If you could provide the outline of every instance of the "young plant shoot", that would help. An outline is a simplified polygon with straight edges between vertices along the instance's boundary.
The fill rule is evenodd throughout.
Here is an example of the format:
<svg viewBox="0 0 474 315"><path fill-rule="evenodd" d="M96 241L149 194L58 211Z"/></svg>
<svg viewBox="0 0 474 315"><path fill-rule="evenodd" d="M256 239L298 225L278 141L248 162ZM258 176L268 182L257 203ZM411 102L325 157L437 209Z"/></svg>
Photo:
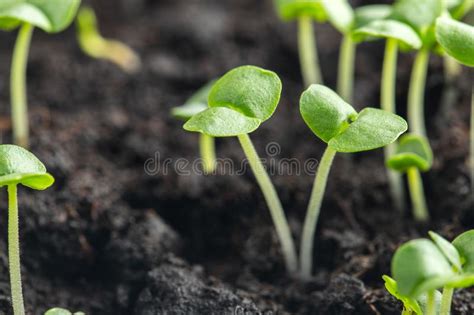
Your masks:
<svg viewBox="0 0 474 315"><path fill-rule="evenodd" d="M433 154L431 148L427 139L423 137L412 134L402 136L400 142L395 154L388 159L387 164L389 168L398 172L407 174L409 190L412 202L412 209L414 217L417 221L423 222L429 220L429 214L426 202L422 179L420 173L429 171L431 168L433 160Z"/></svg>
<svg viewBox="0 0 474 315"><path fill-rule="evenodd" d="M25 315L22 290L20 256L19 229L19 221L17 195L17 189L19 184L38 190L43 190L51 186L54 182L54 178L46 172L46 168L33 154L19 146L11 145L0 145L0 187L6 186L8 191L8 247L9 267L13 310L15 315Z"/></svg>
<svg viewBox="0 0 474 315"><path fill-rule="evenodd" d="M79 11L77 17L77 36L79 44L83 52L93 58L104 59L109 61L117 65L124 71L128 73L135 73L139 71L141 67L141 61L138 55L129 47L120 41L107 39L102 37L98 29L97 17L91 7L82 7Z"/></svg>
<svg viewBox="0 0 474 315"><path fill-rule="evenodd" d="M26 72L30 43L34 27L37 27L49 33L56 33L61 31L71 24L81 0L50 0L46 1L28 0L16 0L14 1L4 1L0 2L0 30L12 30L19 27L19 31L13 54L12 62L10 87L11 91L12 121L14 142L19 145L25 147L29 146L29 129L27 105L26 78Z"/></svg>
<svg viewBox="0 0 474 315"><path fill-rule="evenodd" d="M354 36L357 41L382 38L386 40L385 56L383 64L381 88L381 108L386 111L396 114L396 86L398 49L401 47L406 50L411 49L419 49L422 45L421 40L415 31L408 25L398 21L386 19L388 20L376 20L354 31ZM396 207L400 212L403 208L405 199L404 194L402 177L398 173L388 169L387 172L392 199ZM395 153L397 146L393 143L384 147L385 157L387 159Z"/></svg>
<svg viewBox="0 0 474 315"><path fill-rule="evenodd" d="M60 308L53 308L44 313L44 315L85 315L85 313L81 312L77 312L73 313L66 309Z"/></svg>
<svg viewBox="0 0 474 315"><path fill-rule="evenodd" d="M300 109L302 117L314 134L328 145L319 164L304 224L301 245L300 260L302 277L308 279L311 275L312 270L313 246L315 233L321 206L328 177L333 160L337 152L348 153L367 151L383 147L397 140L399 136L407 130L408 126L404 119L392 113L372 108L365 108L359 113L350 105L343 100L334 92L328 88L320 85L313 85L302 94L300 102Z"/></svg>
<svg viewBox="0 0 474 315"><path fill-rule="evenodd" d="M474 285L474 251L472 246L474 239L474 229L460 235L451 243L439 235L433 232L429 233L431 240L425 239L416 239L403 244L396 252L392 260L391 270L394 279L384 275L387 290L398 299L404 302L404 314L437 315L449 315L450 313L454 289L466 288ZM438 290L443 288L442 297Z"/></svg>
<svg viewBox="0 0 474 315"><path fill-rule="evenodd" d="M280 79L275 73L253 66L242 66L230 71L214 84L209 94L208 103L209 108L195 115L185 123L184 129L193 132L199 132L212 137L237 137L241 145L264 196L270 211L281 245L287 269L290 274L295 274L298 268L296 252L290 229L280 201L273 185L258 155L248 134L256 130L264 122L272 116L279 102L282 86Z"/></svg>
<svg viewBox="0 0 474 315"><path fill-rule="evenodd" d="M174 107L171 111L172 115L176 118L186 121L193 117L195 115L209 108L208 105L208 100L209 92L216 81L211 81L199 90L186 101L184 105L178 107ZM215 138L200 132L199 139L200 154L202 160L204 173L209 174L215 171L216 165L215 142Z"/></svg>

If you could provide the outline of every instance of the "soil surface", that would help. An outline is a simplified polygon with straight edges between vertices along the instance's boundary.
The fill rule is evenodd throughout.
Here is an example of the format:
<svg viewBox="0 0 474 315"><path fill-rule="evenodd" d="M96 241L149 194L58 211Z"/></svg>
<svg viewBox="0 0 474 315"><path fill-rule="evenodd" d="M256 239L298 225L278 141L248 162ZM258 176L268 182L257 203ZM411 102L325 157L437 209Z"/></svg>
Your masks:
<svg viewBox="0 0 474 315"><path fill-rule="evenodd" d="M434 229L449 239L474 226L473 197L469 192L467 159L470 75L465 70L457 85L460 92L455 106L446 117L438 117L443 83L442 59L432 56L426 96L426 105L429 133L436 156L434 168L424 178L432 219L427 225L413 223L409 208L404 213L396 212L388 197L382 150L345 157L338 156L332 169L315 243L314 278L305 284L286 275L279 246L266 205L250 170L240 175L223 170L215 176L196 175L181 159L192 161L198 158L197 135L182 131L182 123L169 116L170 107L181 104L200 86L239 65L253 64L278 72L284 84L282 99L276 115L251 136L260 154L277 162L289 157L302 161L321 158L324 146L307 128L299 115L298 100L303 88L300 76L295 23L282 23L275 15L271 1L239 0L95 0L93 4L98 13L104 35L122 40L132 46L142 56L143 70L135 75L126 75L112 64L88 58L80 52L72 28L56 36L35 31L27 74L33 152L44 162L56 179L55 185L43 193L20 188L22 255L25 302L29 314L40 314L50 307L59 306L92 314L383 314L400 314L401 306L384 291L381 275L390 273L390 260L397 247L409 239L426 236L427 230ZM383 42L360 45L357 57L355 107L378 106L380 73L383 55ZM292 226L294 237L298 241L314 175L284 172L273 177ZM8 91L9 64L15 33L0 33L0 130L3 143L11 142ZM326 83L335 86L340 35L328 25L318 25L316 29L322 66ZM2 192L0 227L0 314L11 314L6 248L6 192ZM398 102L399 111L403 115L413 55L402 54L399 61ZM218 157L231 159L238 166L244 157L236 139L217 139ZM463 290L455 294L453 314L474 314L474 290ZM266 150L268 143L278 144L277 151ZM378 2L353 0L355 6Z"/></svg>

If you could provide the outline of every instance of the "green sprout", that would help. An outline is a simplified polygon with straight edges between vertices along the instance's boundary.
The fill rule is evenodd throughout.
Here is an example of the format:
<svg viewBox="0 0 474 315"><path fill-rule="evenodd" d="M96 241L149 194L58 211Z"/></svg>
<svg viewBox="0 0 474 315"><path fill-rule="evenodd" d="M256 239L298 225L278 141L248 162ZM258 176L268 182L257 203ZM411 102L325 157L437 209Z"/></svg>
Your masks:
<svg viewBox="0 0 474 315"><path fill-rule="evenodd" d="M12 30L20 27L13 54L10 83L14 143L26 147L29 145L29 131L26 89L26 70L30 44L34 27L37 27L49 33L56 33L65 29L72 21L80 3L80 0L51 0L47 1L37 0L3 0L0 4L0 30Z"/></svg>
<svg viewBox="0 0 474 315"><path fill-rule="evenodd" d="M354 31L354 36L356 40L385 39L386 41L385 55L383 64L381 90L381 108L386 111L396 114L396 84L397 68L398 50L400 46L403 50L414 49L419 49L422 44L421 40L415 31L408 25L395 20L385 19L387 20L376 20ZM404 203L404 193L402 179L400 175L394 171L388 170L389 185L393 201L397 209L402 211ZM386 160L396 152L396 144L389 144L384 148Z"/></svg>
<svg viewBox="0 0 474 315"><path fill-rule="evenodd" d="M404 303L404 314L449 315L450 313L454 289L466 288L474 285L474 249L472 245L474 240L474 229L460 235L451 243L439 235L433 232L429 232L431 240L425 239L416 239L403 244L396 252L392 260L391 270L394 279L384 275L387 289L391 294ZM438 289L444 288L441 298Z"/></svg>
<svg viewBox="0 0 474 315"><path fill-rule="evenodd" d="M303 119L316 136L328 144L328 145L319 164L304 224L301 245L300 260L302 277L307 278L311 277L314 236L328 177L333 160L337 152L348 153L367 151L383 147L397 140L399 136L407 130L408 126L404 119L394 114L379 109L365 108L359 113L350 105L343 100L334 92L328 88L320 85L313 85L302 94L300 102L300 109Z"/></svg>
<svg viewBox="0 0 474 315"><path fill-rule="evenodd" d="M6 186L8 191L8 246L9 268L13 309L15 315L25 315L22 290L20 256L19 229L19 221L17 195L17 186L20 184L36 190L43 190L53 185L54 179L51 175L47 173L45 166L31 153L21 147L13 145L0 145L0 187Z"/></svg>
<svg viewBox="0 0 474 315"><path fill-rule="evenodd" d="M77 312L73 313L66 309L60 308L52 308L44 313L44 315L85 315L85 313L81 312Z"/></svg>
<svg viewBox="0 0 474 315"><path fill-rule="evenodd" d="M174 107L171 111L171 114L176 118L186 121L193 117L195 115L209 108L208 105L208 99L209 93L215 82L216 81L211 81L199 90L186 101L184 105L178 107ZM199 143L201 159L202 159L204 173L209 174L215 171L216 165L215 142L215 138L204 133L200 133Z"/></svg>
<svg viewBox="0 0 474 315"><path fill-rule="evenodd" d="M427 221L429 218L429 214L426 202L422 179L420 173L420 172L426 172L430 170L433 162L433 154L429 143L426 138L413 134L408 134L401 137L399 145L395 153L387 161L387 165L389 168L398 172L407 174L409 190L412 202L412 209L414 217L418 221Z"/></svg>
<svg viewBox="0 0 474 315"><path fill-rule="evenodd" d="M93 58L108 60L118 66L124 71L128 73L135 73L140 70L141 65L141 61L138 55L129 47L120 41L103 38L98 30L97 16L91 7L81 7L77 16L77 36L79 44L83 52Z"/></svg>
<svg viewBox="0 0 474 315"><path fill-rule="evenodd" d="M249 162L251 168L262 191L270 211L281 245L287 269L291 275L296 273L298 266L296 252L290 229L280 201L273 185L248 134L256 130L259 126L273 115L279 102L282 86L280 79L275 73L253 66L243 66L232 70L219 79L213 86L209 94L208 103L209 108L195 115L185 123L184 129L193 132L198 132L213 137L237 137Z"/></svg>

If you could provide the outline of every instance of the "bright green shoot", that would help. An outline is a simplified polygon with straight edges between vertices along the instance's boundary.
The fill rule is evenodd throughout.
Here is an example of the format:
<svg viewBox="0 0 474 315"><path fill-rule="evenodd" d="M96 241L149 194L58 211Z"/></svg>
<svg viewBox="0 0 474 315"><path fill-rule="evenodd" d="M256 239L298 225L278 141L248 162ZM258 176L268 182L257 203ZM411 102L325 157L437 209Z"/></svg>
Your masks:
<svg viewBox="0 0 474 315"><path fill-rule="evenodd" d="M383 147L397 140L399 136L407 130L408 126L404 119L392 113L372 108L366 108L359 113L350 105L343 100L334 92L328 88L320 85L313 85L301 95L300 109L303 119L316 136L328 145L319 165L312 192L304 224L301 245L300 260L302 277L306 279L311 276L313 261L313 248L314 238L327 181L333 160L337 152L352 153L371 150Z"/></svg>
<svg viewBox="0 0 474 315"><path fill-rule="evenodd" d="M215 82L214 80L210 82L196 92L191 98L186 101L184 105L172 109L171 112L174 117L186 121L195 115L209 108L208 105L208 96L211 89ZM204 173L209 174L215 171L216 165L215 142L215 138L204 133L200 133L199 145L200 149L200 153L203 165L203 169Z"/></svg>
<svg viewBox="0 0 474 315"><path fill-rule="evenodd" d="M422 179L420 173L428 171L431 168L433 160L433 154L431 148L427 139L423 137L412 134L408 134L401 137L399 145L394 155L391 156L387 161L387 166L391 169L401 173L406 173L408 178L408 183L412 204L413 215L417 221L427 221L429 218L429 213L426 202Z"/></svg>
<svg viewBox="0 0 474 315"><path fill-rule="evenodd" d="M14 50L11 71L11 83L10 81L11 95L12 118L14 143L27 148L29 144L29 129L26 90L26 68L32 34L34 27L37 27L49 33L54 33L59 32L66 28L72 21L80 3L80 0L51 0L47 1L35 0L9 0L0 2L0 30L12 30L18 27L20 28Z"/></svg>
<svg viewBox="0 0 474 315"><path fill-rule="evenodd" d="M253 66L242 66L230 71L214 84L209 94L208 103L209 108L195 115L185 123L184 129L194 132L199 132L211 137L238 137L241 145L264 196L270 211L281 245L287 269L290 274L295 274L298 268L296 252L290 229L280 201L268 174L265 169L248 134L254 131L264 122L272 116L279 102L282 86L280 79L275 73Z"/></svg>
<svg viewBox="0 0 474 315"><path fill-rule="evenodd" d="M98 29L97 17L91 7L82 7L79 11L77 17L77 36L79 44L84 53L93 58L95 58L107 60L117 65L124 71L128 73L135 73L140 70L141 65L141 61L139 57L130 47L119 41L107 39L102 37Z"/></svg>
<svg viewBox="0 0 474 315"><path fill-rule="evenodd" d="M22 290L20 256L19 229L19 221L17 195L17 186L20 184L33 189L40 190L44 190L53 184L54 178L46 172L45 166L30 152L20 147L13 145L0 145L0 187L6 186L8 190L8 246L9 268L13 309L15 315L25 315Z"/></svg>
<svg viewBox="0 0 474 315"><path fill-rule="evenodd" d="M77 312L73 313L66 309L60 308L53 308L44 313L44 315L85 315L85 313L81 312Z"/></svg>
<svg viewBox="0 0 474 315"><path fill-rule="evenodd" d="M474 253L472 245L474 240L474 231L472 230L460 235L451 243L439 235L433 232L429 232L431 240L425 239L416 239L403 244L396 252L392 260L392 274L394 279L384 275L387 290L394 296L404 303L405 314L436 315L450 315L453 292L457 288L465 288L474 285L473 261ZM443 292L440 298L439 288L443 288Z"/></svg>

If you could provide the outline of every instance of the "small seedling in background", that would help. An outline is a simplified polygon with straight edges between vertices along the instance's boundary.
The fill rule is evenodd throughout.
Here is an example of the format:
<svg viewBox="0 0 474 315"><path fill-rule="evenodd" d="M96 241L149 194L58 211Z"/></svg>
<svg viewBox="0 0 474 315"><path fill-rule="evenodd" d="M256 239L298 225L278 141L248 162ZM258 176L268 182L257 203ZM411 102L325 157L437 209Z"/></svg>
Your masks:
<svg viewBox="0 0 474 315"><path fill-rule="evenodd" d="M460 63L470 67L474 67L474 27L468 25L464 23L453 20L447 17L438 18L436 25L436 36L438 41L445 51L449 55L456 59ZM474 194L474 84L472 90L471 104L470 149L470 162L471 184L471 189Z"/></svg>
<svg viewBox="0 0 474 315"><path fill-rule="evenodd" d="M208 105L208 100L209 92L216 81L212 81L197 91L191 98L186 101L184 105L178 107L174 107L171 111L172 115L176 118L186 121L193 117L195 115L209 108ZM200 137L199 141L200 153L203 164L203 169L206 174L214 172L216 165L215 142L214 137L202 133L198 136Z"/></svg>
<svg viewBox="0 0 474 315"><path fill-rule="evenodd" d="M301 95L300 109L303 119L316 136L328 144L325 152L319 164L304 224L300 251L300 260L302 277L308 279L311 275L314 237L326 185L332 162L337 152L346 153L352 153L372 150L393 143L408 128L405 120L397 115L382 110L371 108L365 108L359 113L350 105L344 101L334 92L328 88L320 85L313 85Z"/></svg>
<svg viewBox="0 0 474 315"><path fill-rule="evenodd" d="M419 49L422 44L421 40L415 31L409 26L401 22L393 20L376 20L354 31L354 36L357 41L384 38L386 41L385 55L383 64L381 88L381 108L392 113L396 113L396 87L397 67L398 51L399 47L406 50L411 49ZM388 176L391 195L397 209L401 211L403 208L405 199L404 194L402 177L396 172L388 170ZM385 158L387 159L395 153L397 147L395 143L384 146Z"/></svg>
<svg viewBox="0 0 474 315"><path fill-rule="evenodd" d="M184 129L189 131L202 133L212 137L238 137L241 145L251 168L263 193L271 214L281 245L287 269L291 275L296 273L298 266L296 252L290 229L283 209L274 187L248 134L256 130L264 122L272 116L279 102L282 86L280 79L275 73L253 66L242 66L230 71L215 83L209 94L208 102L209 108L195 115L185 123Z"/></svg>
<svg viewBox="0 0 474 315"><path fill-rule="evenodd" d="M0 4L0 30L11 30L20 27L18 36L13 54L11 72L11 83L10 81L12 114L13 135L15 143L24 147L28 147L29 143L29 129L27 103L26 80L26 72L30 43L34 27L37 27L49 33L56 33L61 31L68 27L73 20L81 0L50 0L46 1L28 0L18 0L16 1L2 1Z"/></svg>
<svg viewBox="0 0 474 315"><path fill-rule="evenodd" d="M8 189L8 246L9 268L13 309L15 315L25 315L22 290L20 256L19 227L19 221L17 195L17 186L20 184L33 189L39 190L43 190L51 186L54 182L54 178L46 172L45 166L30 152L18 146L12 145L0 145L0 187L6 186Z"/></svg>
<svg viewBox="0 0 474 315"><path fill-rule="evenodd" d="M396 152L387 161L387 165L389 168L398 172L407 174L409 190L412 202L412 209L414 217L417 221L425 221L429 220L429 213L426 202L422 179L420 173L421 172L426 172L430 170L433 162L433 154L431 148L427 139L423 137L412 134L402 136Z"/></svg>
<svg viewBox="0 0 474 315"><path fill-rule="evenodd" d="M135 73L139 71L141 67L141 61L138 55L129 47L120 41L107 39L101 36L100 32L98 30L97 18L92 8L88 7L81 7L77 16L77 36L79 44L84 53L93 58L104 59L109 61L117 65L124 71L128 73Z"/></svg>
<svg viewBox="0 0 474 315"><path fill-rule="evenodd" d="M429 233L431 240L425 239L416 239L403 244L396 252L392 260L391 270L394 279L384 276L388 291L398 299L403 300L406 309L408 305L407 315L411 311L417 314L432 315L449 315L451 307L454 289L466 288L474 285L474 249L472 245L474 241L474 229L460 235L451 243L439 235L433 232ZM444 288L440 302L438 289ZM425 305L420 305L423 300L427 300Z"/></svg>
<svg viewBox="0 0 474 315"><path fill-rule="evenodd" d="M85 315L85 313L81 312L77 312L73 313L66 309L60 308L52 308L44 313L44 315Z"/></svg>

